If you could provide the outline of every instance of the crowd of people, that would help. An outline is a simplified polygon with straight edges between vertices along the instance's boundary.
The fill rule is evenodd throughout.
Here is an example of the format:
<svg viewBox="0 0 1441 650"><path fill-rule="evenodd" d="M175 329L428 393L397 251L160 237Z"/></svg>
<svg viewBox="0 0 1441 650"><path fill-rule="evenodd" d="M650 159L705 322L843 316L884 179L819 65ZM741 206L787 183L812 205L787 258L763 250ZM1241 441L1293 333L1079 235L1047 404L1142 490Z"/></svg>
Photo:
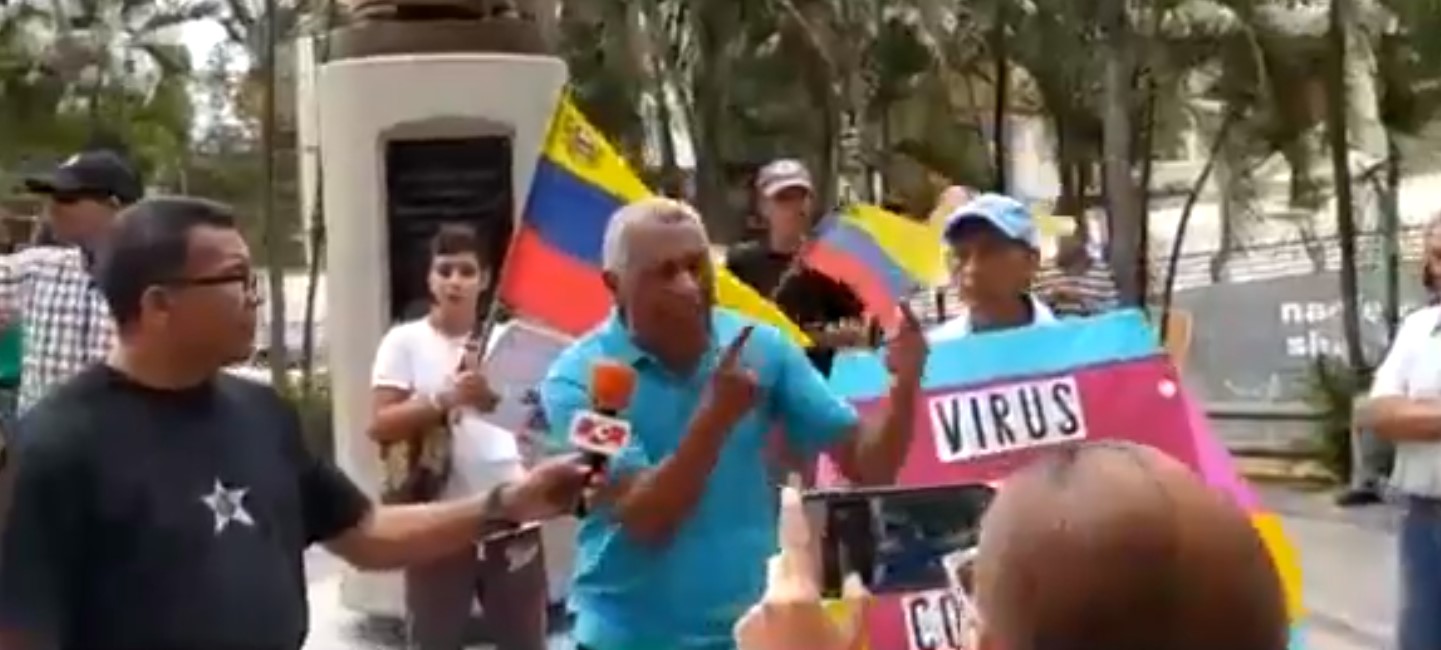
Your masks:
<svg viewBox="0 0 1441 650"><path fill-rule="evenodd" d="M6 429L5 487L10 500L0 541L0 648L7 650L299 649L308 628L303 552L318 543L361 570L405 570L411 643L422 650L460 650L473 601L479 596L503 650L545 648L545 596L536 576L513 575L493 559L532 522L583 511L570 604L574 639L581 650L840 650L846 634L830 634L815 589L783 589L776 582L819 573L769 570L778 544L796 551L796 535L778 525L777 443L800 466L825 453L856 486L892 484L911 445L923 369L935 340L1051 322L1108 308L1116 300L1082 235L1042 281L1038 228L1024 203L994 193L968 197L945 216L940 240L950 255L953 305L929 325L905 306L893 331L878 333L852 292L797 261L816 208L810 174L794 160L763 168L756 187L768 236L731 252L725 264L779 305L820 344L804 351L777 330L715 305L712 245L697 211L680 201L654 197L629 204L611 218L603 243L604 280L615 304L609 318L562 353L538 388L539 404L558 441L576 413L590 408L590 370L600 360L620 361L634 371L630 440L600 473L578 454L562 454L525 466L514 436L480 417L500 399L481 371L478 306L496 265L475 230L444 226L431 241L429 312L388 331L375 354L369 433L388 468L381 503L372 503L350 477L303 446L296 412L270 388L222 371L250 354L259 300L250 252L228 207L194 197L141 198L133 170L112 154L81 154L30 187L45 196L57 242L0 258L0 308L26 335L17 424ZM1163 650L1282 650L1288 643L1287 617L1276 570L1243 512L1174 461L1144 447L1106 444L1065 447L1006 480L981 529L975 577L974 647L989 650L1066 649ZM883 414L866 420L825 379L837 349L880 344L893 380ZM1378 432L1441 430L1405 396L1419 362L1392 362L1394 401L1376 402Z"/></svg>

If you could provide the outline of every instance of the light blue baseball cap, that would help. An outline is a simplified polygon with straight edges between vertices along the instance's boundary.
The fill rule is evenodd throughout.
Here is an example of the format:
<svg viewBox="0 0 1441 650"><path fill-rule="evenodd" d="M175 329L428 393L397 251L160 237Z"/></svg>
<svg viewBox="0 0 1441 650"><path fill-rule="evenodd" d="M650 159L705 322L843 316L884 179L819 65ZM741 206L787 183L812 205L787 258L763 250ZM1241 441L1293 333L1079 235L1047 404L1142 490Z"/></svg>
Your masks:
<svg viewBox="0 0 1441 650"><path fill-rule="evenodd" d="M996 229L1007 238L1024 244L1036 250L1039 244L1034 220L1029 209L1019 201L1004 195L993 193L986 193L957 208L945 219L944 236L947 242L952 241L958 228L964 223L973 222L983 222Z"/></svg>

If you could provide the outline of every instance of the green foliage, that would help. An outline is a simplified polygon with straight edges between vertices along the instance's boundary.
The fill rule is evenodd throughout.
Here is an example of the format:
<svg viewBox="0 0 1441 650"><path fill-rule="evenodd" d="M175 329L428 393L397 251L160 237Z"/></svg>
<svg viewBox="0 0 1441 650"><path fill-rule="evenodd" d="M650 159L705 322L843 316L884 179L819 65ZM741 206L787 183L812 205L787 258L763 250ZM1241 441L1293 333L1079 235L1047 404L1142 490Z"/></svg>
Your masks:
<svg viewBox="0 0 1441 650"><path fill-rule="evenodd" d="M565 4L561 22L561 46L559 54L567 61L572 77L571 88L577 103L599 130L609 136L632 161L639 161L645 133L639 98L646 92L646 73L637 52L644 36L639 30L634 7L625 3Z"/></svg>
<svg viewBox="0 0 1441 650"><path fill-rule="evenodd" d="M1352 469L1351 434L1354 414L1353 407L1356 397L1366 391L1370 383L1369 372L1358 374L1342 358L1327 356L1317 356L1312 362L1307 403L1322 413L1324 417L1316 423L1314 431L1316 450L1324 467L1341 480L1348 478Z"/></svg>
<svg viewBox="0 0 1441 650"><path fill-rule="evenodd" d="M175 163L188 148L193 109L187 87L191 68L185 48L166 42L161 34L210 10L204 2L175 5L137 0L110 3L80 2L62 16L55 3L19 0L0 6L0 143L0 170L13 174L31 168L48 166L84 147L101 145L118 147L132 156L151 184L170 186L179 171ZM0 199L16 189L9 183L0 187Z"/></svg>

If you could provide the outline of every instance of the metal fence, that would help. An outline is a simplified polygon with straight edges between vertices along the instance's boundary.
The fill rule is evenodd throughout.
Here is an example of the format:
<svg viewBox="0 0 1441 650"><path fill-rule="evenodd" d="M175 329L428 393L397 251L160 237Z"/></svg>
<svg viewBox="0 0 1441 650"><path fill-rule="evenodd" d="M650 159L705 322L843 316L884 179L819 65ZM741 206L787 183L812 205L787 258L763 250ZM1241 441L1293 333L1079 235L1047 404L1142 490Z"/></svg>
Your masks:
<svg viewBox="0 0 1441 650"><path fill-rule="evenodd" d="M1223 282L1214 282L1210 276L1214 252L1184 255L1179 262L1173 308L1188 312L1193 320L1193 337L1185 372L1189 385L1206 404L1223 436L1232 447L1287 448L1304 442L1316 411L1309 402L1316 356L1345 354L1339 270L1340 252L1336 237L1311 242L1324 262L1318 270L1303 242L1295 241L1252 247L1236 253L1226 266ZM1388 337L1384 320L1383 237L1377 233L1367 233L1358 238L1358 275L1363 337L1368 361L1375 363L1384 352ZM1397 237L1402 260L1400 292L1402 315L1425 301L1418 270L1422 245L1420 228L1408 228ZM1153 277L1164 278L1166 259L1156 260Z"/></svg>

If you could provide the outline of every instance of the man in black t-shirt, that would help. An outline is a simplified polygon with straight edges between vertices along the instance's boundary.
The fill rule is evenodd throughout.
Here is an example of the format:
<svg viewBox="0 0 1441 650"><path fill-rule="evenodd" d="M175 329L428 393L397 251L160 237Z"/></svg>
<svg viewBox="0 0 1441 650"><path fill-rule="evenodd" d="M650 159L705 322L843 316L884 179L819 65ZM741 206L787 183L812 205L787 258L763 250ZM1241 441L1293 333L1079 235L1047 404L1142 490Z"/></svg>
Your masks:
<svg viewBox="0 0 1441 650"><path fill-rule="evenodd" d="M836 349L865 344L865 329L861 322L865 307L854 292L843 283L802 265L796 259L814 225L814 193L810 174L803 164L796 160L782 159L768 164L757 174L758 209L765 221L766 233L761 240L740 245L728 251L726 266L734 274L761 294L774 300L783 312L811 335L815 344L807 352L814 365L824 374L829 374Z"/></svg>
<svg viewBox="0 0 1441 650"><path fill-rule="evenodd" d="M99 260L95 280L113 309L120 342L105 363L86 370L45 397L20 422L13 465L14 495L0 553L0 647L9 650L299 650L307 634L308 617L303 552L310 544L324 541L333 552L362 569L390 569L446 556L472 543L485 527L555 515L569 509L588 478L585 466L573 457L540 465L525 478L472 499L412 506L376 507L331 463L307 453L295 411L270 388L220 371L249 355L258 301L249 253L227 208L198 199L170 198L141 202L121 215L114 238Z"/></svg>

